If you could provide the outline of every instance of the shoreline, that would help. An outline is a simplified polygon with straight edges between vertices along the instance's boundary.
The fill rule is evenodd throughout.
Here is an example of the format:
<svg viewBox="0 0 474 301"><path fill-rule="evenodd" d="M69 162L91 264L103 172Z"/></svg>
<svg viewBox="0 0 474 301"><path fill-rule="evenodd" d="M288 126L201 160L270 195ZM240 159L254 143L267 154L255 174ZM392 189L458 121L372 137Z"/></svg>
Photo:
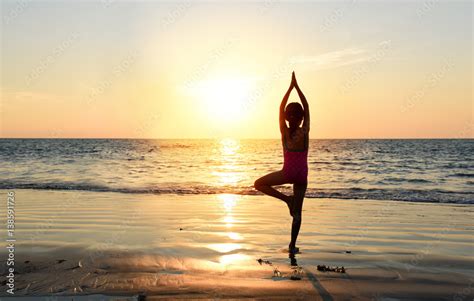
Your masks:
<svg viewBox="0 0 474 301"><path fill-rule="evenodd" d="M474 199L471 199L469 193L452 191L412 189L403 190L381 189L368 189L350 188L327 190L329 189L313 189L309 188L306 193L305 199L309 200L314 199L329 199L339 201L345 200L356 201L372 201L393 202L416 203L447 205L463 205L465 206L474 205ZM164 188L112 188L104 186L95 186L77 187L73 188L68 184L60 184L49 185L37 184L28 184L18 188L8 188L8 185L0 184L0 191L36 191L59 192L82 193L113 193L129 195L143 195L166 196L192 196L199 195L212 197L213 196L225 194L229 195L267 197L262 193L257 191L252 187L239 188L219 187L215 188L191 187L186 189ZM434 200L428 198L434 197L433 193L440 195L452 194L449 198ZM291 189L283 184L279 189L285 193L291 193ZM398 199L388 197L380 199L380 195L387 195L392 196L397 195ZM372 198L365 194L370 190ZM408 196L401 196L402 192ZM411 195L417 194L416 198Z"/></svg>
<svg viewBox="0 0 474 301"><path fill-rule="evenodd" d="M368 300L388 298L433 300L443 298L458 300L471 300L474 295L473 259L471 254L474 231L471 220L474 215L474 209L467 205L423 203L321 199L307 199L303 206L303 221L297 244L301 251L292 258L284 250L288 242L291 223L285 204L269 197L230 195L138 195L111 193L16 190L17 249L15 256L17 296L72 296L98 294L132 297L143 293L147 300L182 298L225 298L267 300L338 300ZM346 273L317 271L318 264L345 267ZM5 286L1 284L0 298L6 299ZM290 280L296 272L302 280ZM6 254L2 247L1 256Z"/></svg>

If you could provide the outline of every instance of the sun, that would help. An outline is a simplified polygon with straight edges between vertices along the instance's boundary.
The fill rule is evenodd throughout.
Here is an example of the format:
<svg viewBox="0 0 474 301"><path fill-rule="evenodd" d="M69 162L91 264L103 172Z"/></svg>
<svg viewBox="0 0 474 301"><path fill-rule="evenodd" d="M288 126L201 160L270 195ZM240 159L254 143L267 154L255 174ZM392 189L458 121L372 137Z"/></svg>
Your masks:
<svg viewBox="0 0 474 301"><path fill-rule="evenodd" d="M233 123L242 121L245 116L245 112L252 97L252 81L246 78L224 77L209 79L196 83L191 89L194 97L198 98L204 110L209 117L210 118L219 122L220 123Z"/></svg>

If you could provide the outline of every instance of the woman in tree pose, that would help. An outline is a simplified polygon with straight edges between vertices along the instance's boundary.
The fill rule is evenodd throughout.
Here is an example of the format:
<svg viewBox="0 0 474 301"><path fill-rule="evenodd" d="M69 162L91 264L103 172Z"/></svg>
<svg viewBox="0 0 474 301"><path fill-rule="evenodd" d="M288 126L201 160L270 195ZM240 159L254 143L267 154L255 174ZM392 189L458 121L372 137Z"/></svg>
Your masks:
<svg viewBox="0 0 474 301"><path fill-rule="evenodd" d="M290 253L296 253L300 250L296 246L297 237L300 229L302 218L302 210L303 202L307 186L307 179L308 169L307 160L310 124L309 111L308 103L296 80L295 73L293 72L290 86L283 98L280 106L279 115L279 125L282 139L284 162L282 170L270 173L256 180L253 187L265 194L278 198L286 203L293 218L291 234L291 240L288 249ZM286 184L288 183L293 184L293 196L287 196L271 186ZM303 106L296 102L291 103L286 106L290 93L294 87L298 94ZM288 121L289 127L285 122Z"/></svg>

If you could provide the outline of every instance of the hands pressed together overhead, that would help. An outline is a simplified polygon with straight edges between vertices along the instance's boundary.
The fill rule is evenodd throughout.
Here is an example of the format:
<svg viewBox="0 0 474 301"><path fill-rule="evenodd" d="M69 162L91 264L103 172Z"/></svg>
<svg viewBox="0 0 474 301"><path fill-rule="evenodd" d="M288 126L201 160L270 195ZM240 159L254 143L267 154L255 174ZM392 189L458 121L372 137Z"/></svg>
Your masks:
<svg viewBox="0 0 474 301"><path fill-rule="evenodd" d="M293 87L298 88L298 84L296 78L294 70L292 73L292 77L290 86L291 88Z"/></svg>

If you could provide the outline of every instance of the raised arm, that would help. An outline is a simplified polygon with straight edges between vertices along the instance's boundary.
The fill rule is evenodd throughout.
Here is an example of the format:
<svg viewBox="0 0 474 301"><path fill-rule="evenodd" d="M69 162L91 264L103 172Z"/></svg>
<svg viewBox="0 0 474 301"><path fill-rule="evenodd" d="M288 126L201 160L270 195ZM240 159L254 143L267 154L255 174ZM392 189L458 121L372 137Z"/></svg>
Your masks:
<svg viewBox="0 0 474 301"><path fill-rule="evenodd" d="M292 80L289 87L282 100L280 105L279 114L279 122L280 130L283 134L283 130L286 128L285 115L285 108L289 98L291 91L294 87L295 81L294 83L293 77L294 79L294 71L293 73Z"/></svg>
<svg viewBox="0 0 474 301"><path fill-rule="evenodd" d="M304 112L303 128L304 128L306 132L309 132L310 128L310 119L309 106L306 98L303 93L299 87L299 86L295 78L294 83L295 81L294 86L298 94L303 106Z"/></svg>

